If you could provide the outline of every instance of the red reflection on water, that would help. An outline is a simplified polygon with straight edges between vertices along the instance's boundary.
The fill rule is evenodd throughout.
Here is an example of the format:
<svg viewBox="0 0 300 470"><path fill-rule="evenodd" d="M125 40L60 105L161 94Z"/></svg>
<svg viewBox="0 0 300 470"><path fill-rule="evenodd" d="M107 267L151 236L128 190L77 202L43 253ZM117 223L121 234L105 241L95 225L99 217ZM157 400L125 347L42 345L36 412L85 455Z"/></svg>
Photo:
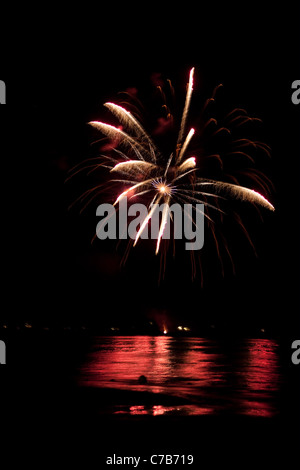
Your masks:
<svg viewBox="0 0 300 470"><path fill-rule="evenodd" d="M278 391L279 385L279 371L277 350L278 346L275 341L266 339L254 339L248 341L249 348L247 365L241 379L245 382L246 388L243 392L245 396L243 403L245 409L244 413L250 415L269 416L273 416L276 412L273 405L272 400L268 401Z"/></svg>
<svg viewBox="0 0 300 470"><path fill-rule="evenodd" d="M257 391L268 390L272 391L277 389L278 385L278 361L276 352L277 346L275 342L270 340L258 340L249 340L249 366L247 372L246 379L249 389Z"/></svg>
<svg viewBox="0 0 300 470"><path fill-rule="evenodd" d="M144 415L158 416L163 415L182 415L211 414L214 412L213 408L208 408L200 407L197 405L181 405L177 406L165 405L155 405L151 406L141 405L136 405L128 407L130 408L124 406L113 413L116 414Z"/></svg>
<svg viewBox="0 0 300 470"><path fill-rule="evenodd" d="M97 337L88 358L80 372L80 384L138 392L149 392L135 404L136 395L132 396L130 405L119 405L112 413L143 414L155 416L165 414L186 414L233 413L264 416L272 416L276 411L275 398L279 385L279 376L277 346L276 342L262 339L248 340L227 345L227 350L224 344L216 341L199 338L174 338L167 336L152 337L148 336ZM172 404L163 405L166 401L166 396L172 397ZM180 405L174 406L174 397L178 397ZM147 378L142 381L138 381L141 375ZM187 404L181 402L183 398Z"/></svg>
<svg viewBox="0 0 300 470"><path fill-rule="evenodd" d="M220 374L214 374L213 369L215 365L216 355L208 351L203 340L187 338L183 340L165 336L152 337L148 336L112 337L102 338L102 343L99 348L91 352L90 361L81 369L81 381L87 385L100 386L108 386L116 388L128 388L138 390L150 390L156 392L164 392L166 386L169 393L173 387L192 385L186 381L200 381L202 386L208 386L219 380ZM147 378L147 385L139 384L138 379L142 374Z"/></svg>

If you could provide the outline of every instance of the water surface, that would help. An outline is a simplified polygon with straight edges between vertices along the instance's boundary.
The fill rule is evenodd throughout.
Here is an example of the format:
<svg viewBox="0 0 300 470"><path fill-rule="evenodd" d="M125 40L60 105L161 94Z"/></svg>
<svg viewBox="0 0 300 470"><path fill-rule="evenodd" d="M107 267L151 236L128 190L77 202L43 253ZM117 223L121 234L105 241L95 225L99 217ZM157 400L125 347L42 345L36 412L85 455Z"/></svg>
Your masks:
<svg viewBox="0 0 300 470"><path fill-rule="evenodd" d="M171 414L190 415L213 414L238 414L270 417L277 414L281 380L279 361L278 345L275 340L265 339L249 339L225 341L201 338L158 336L109 336L105 337L95 337L84 362L80 367L78 381L81 386L91 386L122 391L133 392L131 399L104 407L102 411L114 414L143 414L154 415ZM145 398L144 403L137 399L137 392L144 392ZM147 383L140 383L139 378L143 374L147 379Z"/></svg>

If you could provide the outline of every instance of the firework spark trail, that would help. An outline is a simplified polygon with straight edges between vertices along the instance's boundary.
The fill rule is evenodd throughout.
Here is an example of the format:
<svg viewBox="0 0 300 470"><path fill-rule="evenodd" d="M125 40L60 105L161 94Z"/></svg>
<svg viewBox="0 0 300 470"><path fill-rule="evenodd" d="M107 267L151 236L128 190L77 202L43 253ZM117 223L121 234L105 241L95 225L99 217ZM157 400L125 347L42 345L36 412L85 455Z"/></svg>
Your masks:
<svg viewBox="0 0 300 470"><path fill-rule="evenodd" d="M196 131L192 128L191 128L187 136L179 153L177 160L177 165L179 164L183 157L187 149L191 139L193 136L195 132Z"/></svg>
<svg viewBox="0 0 300 470"><path fill-rule="evenodd" d="M181 173L184 170L191 169L189 168L194 168L196 165L196 161L195 157L191 157L187 159L178 167L178 171Z"/></svg>
<svg viewBox="0 0 300 470"><path fill-rule="evenodd" d="M137 242L145 228L147 224L153 215L157 208L162 196L158 196L156 194L150 204L150 210L141 225L140 228L137 233L133 246L135 246ZM153 203L156 202L155 204Z"/></svg>
<svg viewBox="0 0 300 470"><path fill-rule="evenodd" d="M106 135L110 138L117 138L120 142L121 143L126 143L132 146L132 147L136 147L140 149L142 151L144 151L144 147L142 145L137 139L133 137L121 130L121 129L109 124L97 121L91 121L89 124L94 127L101 131L104 135ZM143 161L144 159L139 151L138 155Z"/></svg>
<svg viewBox="0 0 300 470"><path fill-rule="evenodd" d="M116 171L128 173L136 173L136 171L140 171L145 172L144 170L154 168L155 166L154 164L144 161L128 160L130 161L125 162L121 162L117 164L110 170L111 172Z"/></svg>
<svg viewBox="0 0 300 470"><path fill-rule="evenodd" d="M112 174L117 174L121 177L109 180L109 184L120 184L128 187L115 199L114 206L118 205L123 198L129 198L147 195L150 196L147 215L141 223L133 244L135 246L162 200L164 204L162 216L159 228L155 253L159 253L164 232L170 213L169 209L172 201L177 201L184 207L184 203L192 203L195 211L199 210L196 204L204 204L207 210L211 209L222 216L225 212L219 207L219 201L229 198L243 201L274 211L274 206L259 192L239 184L237 177L232 174L227 175L223 172L224 178L232 182L209 178L201 177L201 166L197 166L198 154L192 155L189 149L192 138L197 133L193 126L186 135L186 132L194 81L194 67L189 74L184 106L182 114L176 143L172 153L166 158L157 148L151 137L137 119L123 107L108 101L104 106L119 120L120 128L97 120L88 123L109 138L115 140L116 144L112 149L116 156L104 155L102 164L97 161L89 164L85 168L92 168L90 172L100 168L108 168ZM217 119L209 118L203 126L202 132L212 126L216 126L211 135L216 139L222 132L231 136L230 126L234 125L239 127L247 123L258 119L249 117L243 108L235 108L225 116L224 123L218 127ZM232 140L233 149L224 156L243 158L254 164L254 160L248 152L250 148L259 149L270 157L270 149L268 145L258 141L253 141L247 138L237 138ZM252 165L251 172L251 180L264 192L268 191L268 181ZM204 213L215 243L219 255L220 249L216 234L213 217L208 213ZM211 153L204 157L214 159L219 163L220 170L223 171L223 159L220 153ZM101 185L97 185L82 195L82 199L94 198ZM215 95L219 86L214 89L212 98L205 101L204 109L208 108L210 104L215 101ZM168 115L173 126L173 117L168 108ZM248 234L244 226L240 220L241 228ZM225 248L231 259L228 247L225 242ZM164 104L166 98L160 86L159 88L164 98ZM117 147L124 147L124 152Z"/></svg>
<svg viewBox="0 0 300 470"><path fill-rule="evenodd" d="M158 254L160 245L160 242L164 232L165 227L167 223L169 214L169 205L171 197L170 194L168 197L167 195L165 202L162 215L162 218L158 235L157 240L156 250L155 253Z"/></svg>
<svg viewBox="0 0 300 470"><path fill-rule="evenodd" d="M121 123L133 131L139 139L140 142L144 143L146 140L150 146L157 151L151 152L151 156L154 162L156 162L156 155L158 152L151 138L148 134L143 128L142 126L132 114L124 108L111 102L108 102L104 104L115 116L117 116Z"/></svg>
<svg viewBox="0 0 300 470"><path fill-rule="evenodd" d="M126 126L133 130L138 137L145 137L148 141L149 137L148 135L145 131L140 124L134 117L131 113L124 108L116 104L109 102L107 102L103 105L106 107L115 115L116 115L120 122Z"/></svg>
<svg viewBox="0 0 300 470"><path fill-rule="evenodd" d="M181 124L177 141L177 149L181 150L180 149L184 136L185 129L191 100L193 88L194 68L191 68L189 76L189 80L186 97L185 104L182 116Z"/></svg>
<svg viewBox="0 0 300 470"><path fill-rule="evenodd" d="M215 191L223 191L234 197L243 201L247 201L251 203L256 203L272 211L275 210L274 206L263 196L258 192L248 188L241 186L228 183L211 180L205 180L201 181L201 179L194 185L207 186L211 186L217 190Z"/></svg>
<svg viewBox="0 0 300 470"><path fill-rule="evenodd" d="M135 191L133 190L140 188L138 187L144 186L148 184L153 182L152 178L135 184L120 194L114 203L114 205L115 205L120 202L120 200L127 196L127 194L131 191ZM121 182L126 183L130 183L126 180L119 180ZM117 181L119 181L118 180L114 180Z"/></svg>

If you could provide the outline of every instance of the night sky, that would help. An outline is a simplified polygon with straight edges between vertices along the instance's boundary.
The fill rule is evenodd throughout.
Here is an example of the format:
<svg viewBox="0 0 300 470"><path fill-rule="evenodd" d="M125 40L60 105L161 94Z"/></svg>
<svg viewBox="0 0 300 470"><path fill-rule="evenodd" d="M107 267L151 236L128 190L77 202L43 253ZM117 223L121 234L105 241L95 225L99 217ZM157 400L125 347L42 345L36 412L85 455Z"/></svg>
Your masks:
<svg viewBox="0 0 300 470"><path fill-rule="evenodd" d="M71 11L65 16L62 12L36 12L29 22L16 23L11 36L18 37L4 57L7 66L1 76L7 87L7 106L0 109L7 139L2 165L2 213L5 221L2 225L2 267L4 274L4 298L8 299L3 315L4 321L16 325L26 321L40 325L134 325L150 318L184 319L190 325L214 325L251 331L286 332L293 335L298 326L299 282L299 108L291 103L291 82L300 78L298 25L295 12L277 4L267 11L256 5L231 7L226 3L222 6L200 4L189 9L175 4L167 12L149 3L137 10L129 5L112 11L100 8ZM124 246L117 250L115 242L91 242L96 225L95 206L81 216L77 207L68 212L68 206L86 183L83 176L65 184L68 170L91 154L91 143L95 135L87 125L89 120L103 120L103 103L116 97L118 92L133 87L147 99L154 73L170 80L183 97L189 69L195 65L195 95L209 94L217 84L223 83L226 99L234 106L245 107L250 114L262 118L261 133L272 149L272 158L265 169L275 186L270 198L276 209L275 213L265 213L263 223L250 212L245 216L258 253L257 259L244 239L233 233L236 274L232 273L230 263L225 260L225 278L221 274L215 252L205 252L203 288L199 278L192 282L188 255L169 260L165 280L158 284L159 260L152 252L137 246L123 269L119 268Z"/></svg>

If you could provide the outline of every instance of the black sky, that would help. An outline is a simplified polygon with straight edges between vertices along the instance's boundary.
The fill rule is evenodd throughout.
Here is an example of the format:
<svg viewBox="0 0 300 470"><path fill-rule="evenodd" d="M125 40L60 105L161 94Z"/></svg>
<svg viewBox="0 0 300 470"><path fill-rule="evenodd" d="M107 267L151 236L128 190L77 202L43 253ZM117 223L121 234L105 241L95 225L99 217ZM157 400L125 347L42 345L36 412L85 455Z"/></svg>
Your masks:
<svg viewBox="0 0 300 470"><path fill-rule="evenodd" d="M7 84L7 106L1 112L8 142L2 161L2 176L4 224L3 265L6 280L3 294L10 299L3 315L6 321L18 322L26 320L39 322L76 323L129 320L134 321L150 312L165 312L169 315L187 318L191 323L196 318L204 318L207 323L233 323L293 331L298 325L299 244L298 210L299 192L299 110L291 101L291 83L299 77L299 37L296 13L287 4L265 9L255 4L234 6L227 3L222 6L200 3L185 8L173 6L165 12L153 4L146 4L137 11L128 5L118 9L98 8L71 11L66 15L57 10L38 12L30 21L15 23L9 35L19 38L14 42L10 41L10 52L5 54L5 68L1 77ZM122 251L115 251L115 244L89 244L95 227L95 218L67 210L75 188L64 183L68 170L74 164L84 159L89 150L91 134L86 124L89 120L102 118L103 103L128 87L147 88L152 73L161 73L183 91L190 66L196 66L195 92L210 92L217 83L223 83L228 99L263 119L264 140L272 147L272 158L268 171L275 185L272 199L276 208L275 214L266 214L265 223L255 222L252 233L257 243L258 259L243 244L241 253L236 247L237 274L233 275L229 267L224 278L207 262L203 289L198 282L191 283L189 263L180 259L171 265L165 281L158 285L158 260L140 249L122 271L119 267Z"/></svg>

